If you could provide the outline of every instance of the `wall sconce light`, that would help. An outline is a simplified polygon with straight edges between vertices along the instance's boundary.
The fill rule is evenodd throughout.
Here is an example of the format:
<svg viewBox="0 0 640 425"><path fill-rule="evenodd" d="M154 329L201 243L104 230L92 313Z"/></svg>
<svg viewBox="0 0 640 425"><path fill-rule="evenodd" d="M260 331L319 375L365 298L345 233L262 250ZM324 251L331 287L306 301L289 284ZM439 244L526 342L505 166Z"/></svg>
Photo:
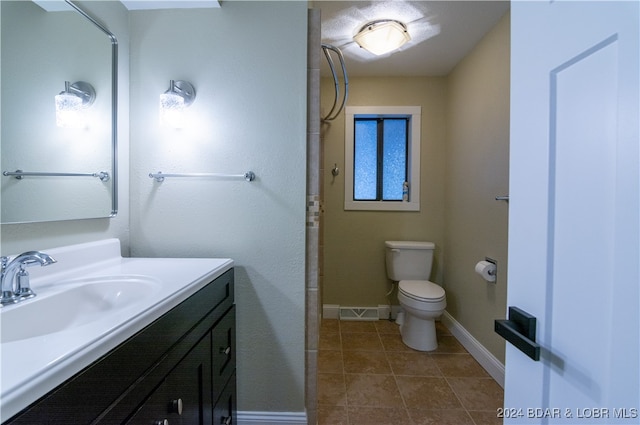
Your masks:
<svg viewBox="0 0 640 425"><path fill-rule="evenodd" d="M86 127L85 112L94 102L96 95L94 88L88 83L79 81L72 84L68 81L65 81L65 90L55 96L56 116L56 124L58 127L71 128L82 128Z"/></svg>
<svg viewBox="0 0 640 425"><path fill-rule="evenodd" d="M406 26L399 21L386 19L366 23L353 38L359 46L376 55L381 55L390 52L399 48L411 39Z"/></svg>
<svg viewBox="0 0 640 425"><path fill-rule="evenodd" d="M188 82L180 80L170 80L170 87L165 93L160 95L160 119L161 125L173 128L182 128L184 123L184 109L192 104L196 96L195 90L192 84Z"/></svg>

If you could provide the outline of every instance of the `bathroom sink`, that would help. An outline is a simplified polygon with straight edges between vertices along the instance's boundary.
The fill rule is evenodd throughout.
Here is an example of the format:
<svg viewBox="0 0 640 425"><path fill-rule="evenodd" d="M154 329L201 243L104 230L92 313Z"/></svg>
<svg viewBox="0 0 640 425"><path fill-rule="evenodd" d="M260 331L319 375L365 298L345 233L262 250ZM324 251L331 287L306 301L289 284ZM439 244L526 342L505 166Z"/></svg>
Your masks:
<svg viewBox="0 0 640 425"><path fill-rule="evenodd" d="M1 342L6 343L51 334L87 324L142 301L154 294L161 288L161 282L153 277L131 275L118 275L74 279L51 284L48 291L39 292L36 297L11 306L7 306L0 311Z"/></svg>
<svg viewBox="0 0 640 425"><path fill-rule="evenodd" d="M48 249L44 251L58 262L46 267L29 267L31 288L38 296L18 303L0 308L0 422L4 422L133 336L233 267L233 260L222 258L139 258L121 257L122 248L118 238Z"/></svg>

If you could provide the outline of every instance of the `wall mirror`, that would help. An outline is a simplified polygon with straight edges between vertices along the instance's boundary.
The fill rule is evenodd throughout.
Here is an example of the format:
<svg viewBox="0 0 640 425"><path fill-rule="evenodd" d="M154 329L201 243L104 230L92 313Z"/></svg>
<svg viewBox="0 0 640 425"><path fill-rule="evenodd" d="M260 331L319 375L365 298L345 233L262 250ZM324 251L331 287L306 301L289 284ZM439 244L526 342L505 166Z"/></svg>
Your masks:
<svg viewBox="0 0 640 425"><path fill-rule="evenodd" d="M0 5L1 29L1 134L0 138L1 174L1 193L0 206L2 223L19 223L111 217L117 213L117 145L116 141L117 69L117 40L107 29L77 6L67 1L50 1L42 2L1 0ZM73 128L61 127L56 112L56 96L65 91L65 81L76 97L84 97L74 87L86 88L80 82L88 83L96 93L91 103L87 98L80 108L84 121Z"/></svg>

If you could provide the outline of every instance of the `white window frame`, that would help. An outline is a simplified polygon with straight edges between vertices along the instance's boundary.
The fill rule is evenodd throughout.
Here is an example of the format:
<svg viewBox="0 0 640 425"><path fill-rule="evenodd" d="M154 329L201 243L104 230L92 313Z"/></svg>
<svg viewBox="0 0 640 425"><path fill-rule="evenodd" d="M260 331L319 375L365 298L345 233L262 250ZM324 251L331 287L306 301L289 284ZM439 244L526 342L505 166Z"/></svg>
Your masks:
<svg viewBox="0 0 640 425"><path fill-rule="evenodd" d="M397 211L420 211L420 180L421 106L346 106L345 111L345 187L344 210ZM354 151L354 138L355 118L393 118L394 116L410 118L408 141L408 163L409 201L357 201L353 199L354 183L353 179Z"/></svg>

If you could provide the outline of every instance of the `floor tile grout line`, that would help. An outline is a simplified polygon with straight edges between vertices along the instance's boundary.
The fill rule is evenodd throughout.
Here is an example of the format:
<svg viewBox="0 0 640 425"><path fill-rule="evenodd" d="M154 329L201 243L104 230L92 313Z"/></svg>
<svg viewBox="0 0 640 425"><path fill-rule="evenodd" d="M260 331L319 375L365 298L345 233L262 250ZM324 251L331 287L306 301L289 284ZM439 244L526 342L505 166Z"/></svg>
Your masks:
<svg viewBox="0 0 640 425"><path fill-rule="evenodd" d="M391 365L391 358L399 352L413 352L406 350L388 350L382 342L383 335L398 334L384 331L389 329L388 327L378 326L374 324L378 342L381 343L382 351L391 375L393 376L395 384L399 391L403 406L397 408L403 410L412 424L414 420L410 415L404 395L400 390L400 386L397 378L404 375L396 373ZM446 376L441 367L434 359L437 355L448 354L461 354L470 355L465 349L459 352L454 346L451 352L431 352L427 353L435 362L434 366L440 374L440 378L444 378L446 384L455 396L470 422L477 425L477 421L471 414L469 410L462 402L461 396L454 389L451 383L451 379L464 378L484 378L479 376ZM344 345L343 331L347 330L338 320L337 326L339 337L340 346L339 346L342 374L342 379L345 391L345 418L347 425L351 424L352 420L349 414L350 407L356 410L361 407L366 408L369 406L351 406L347 395L346 378L347 374L345 358L345 352L358 351L364 351L371 352L375 350L345 350ZM361 327L348 325L353 332L359 333L363 333L366 327ZM378 374L366 372L362 375L380 375ZM446 334L439 332L438 336L440 337ZM487 380L491 380L491 377L487 376ZM414 376L412 373L406 376ZM344 332L346 335L351 332ZM373 331L367 331L368 334ZM334 332L333 327L331 332Z"/></svg>
<svg viewBox="0 0 640 425"><path fill-rule="evenodd" d="M443 374L443 377L447 385L458 401L464 410L467 415L471 420L471 422L475 425L475 421L469 412L469 411L463 402L463 401L457 393L449 381L448 377Z"/></svg>
<svg viewBox="0 0 640 425"><path fill-rule="evenodd" d="M386 359L389 364L390 369L397 389L400 396L402 400L405 413L409 419L410 423L413 425L414 421L409 411L407 402L405 397L400 389L400 385L397 378L398 375L394 371L388 356L392 356L395 352L391 351L385 349L379 329L377 329L379 338L382 345L384 354Z"/></svg>

